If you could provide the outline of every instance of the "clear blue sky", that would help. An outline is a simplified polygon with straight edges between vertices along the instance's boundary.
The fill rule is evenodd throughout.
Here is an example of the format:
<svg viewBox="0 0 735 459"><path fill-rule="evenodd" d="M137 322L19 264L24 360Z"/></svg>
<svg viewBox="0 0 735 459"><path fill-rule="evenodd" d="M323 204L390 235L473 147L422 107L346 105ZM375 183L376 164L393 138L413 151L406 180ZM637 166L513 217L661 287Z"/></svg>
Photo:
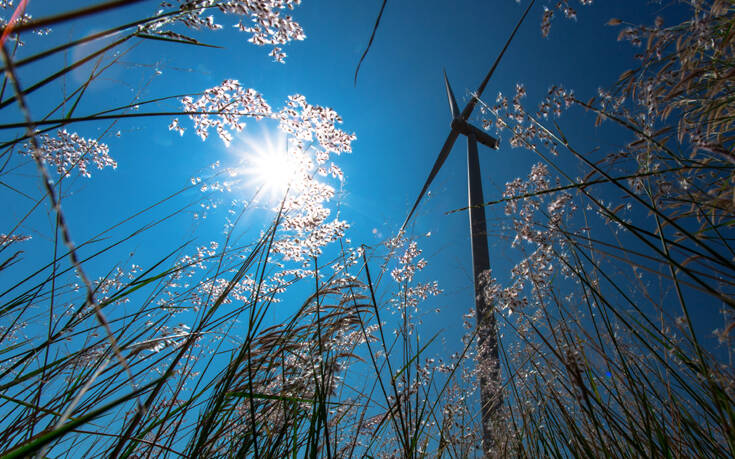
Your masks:
<svg viewBox="0 0 735 459"><path fill-rule="evenodd" d="M223 47L217 50L146 41L123 58L123 63L90 88L89 102L79 109L81 113L129 102L134 92L143 87L142 97L199 92L232 77L262 93L271 106L280 107L288 94L301 93L313 104L332 107L343 117L343 129L357 135L352 152L338 160L345 173L344 191L339 200L341 216L353 225L348 235L354 243L375 244L396 233L422 185L449 130L450 116L443 85L442 69L446 69L461 107L489 68L528 2L505 0L428 0L420 2L389 0L375 39L354 87L353 77L358 60L367 44L381 1L306 0L292 13L306 32L307 40L286 45L286 64L273 63L265 48L252 46L235 30L195 34L201 41ZM641 0L598 1L586 8L574 1L579 19L573 22L557 15L548 38L542 38L540 28L542 6L556 3L539 0L485 91L485 100L493 101L499 90L512 97L516 82L525 84L528 94L526 105L534 108L552 84L563 84L585 100L595 95L599 86L611 86L619 74L633 65L633 48L616 40L619 29L603 26L612 16L635 22L651 22L656 15L677 14ZM122 135L105 139L119 168L98 173L90 180L74 179L66 208L74 238L80 242L127 215L181 188L200 170L218 159L227 164L237 163L238 139L228 152L216 138L204 143L193 134L189 120L181 120L187 132L183 138L167 130L169 118L125 121L111 128ZM473 305L467 214L446 212L467 205L465 140L460 139L416 214L412 231L417 234L433 233L421 246L430 262L424 279L437 279L447 294L426 304L429 311L440 305L443 312L425 319L429 327L461 331L461 315ZM498 199L506 182L525 175L538 158L524 150L511 148L504 137L499 151L480 150L486 200ZM190 236L202 241L221 238L222 221L214 219L194 225L182 219L179 226L149 232L119 253L134 251L150 261L166 254ZM45 38L28 37L28 46L18 54L33 52L34 40L65 41L139 15L141 9L156 10L158 2L145 2L80 24L58 27ZM609 129L593 129L575 113L563 116L559 123L583 153L597 146L613 151L619 141ZM506 276L510 268L508 243L491 235L491 264L498 277ZM95 2L30 1L28 12L37 17ZM71 56L58 55L38 67L20 69L21 82L27 86ZM64 88L57 86L40 91L28 99L32 113L41 114ZM14 197L0 217L3 231L30 207ZM52 216L40 210L26 226L43 229L33 238L49 240ZM251 120L242 136L258 136L274 126ZM99 124L74 127L83 136L94 137L108 126ZM31 173L12 179L28 187L38 178ZM2 121L18 121L16 113L6 109L0 113ZM569 161L572 176L585 172ZM502 209L490 209L487 216L492 221ZM232 198L249 199L252 189Z"/></svg>
<svg viewBox="0 0 735 459"><path fill-rule="evenodd" d="M307 40L286 45L286 64L273 63L266 49L245 43L245 35L229 30L194 35L202 41L223 47L217 50L146 41L123 58L124 65L114 68L92 86L80 113L129 102L134 92L143 87L141 97L198 92L231 77L261 92L271 105L279 108L288 94L303 93L311 103L332 107L342 116L344 129L357 135L352 153L339 159L347 179L340 200L340 214L353 225L348 235L356 243L374 244L396 233L423 183L448 132L450 119L441 71L445 68L462 107L493 61L528 2L467 0L410 2L389 1L375 39L354 87L353 77L359 57L364 51L380 6L380 1L306 0L292 13L306 32ZM596 95L597 86L610 86L620 73L632 65L633 48L616 40L619 29L603 26L613 16L633 22L650 22L659 12L657 4L638 0L603 2L585 8L574 1L579 19L571 21L556 15L549 38L542 38L540 28L542 7L550 3L540 0L529 16L485 92L485 99L492 102L499 91L511 96L517 82L527 85L527 106L534 107L552 84L562 84L583 99ZM168 118L122 122L111 128L122 136L106 138L119 169L100 172L91 180L75 179L70 187L75 196L66 203L75 239L79 242L107 227L112 222L182 187L196 173L215 160L235 164L239 140L228 152L216 138L203 144L192 132L190 123L182 118L182 125L189 128L184 138L167 131ZM411 228L416 234L433 233L422 245L430 264L425 277L438 280L448 294L435 301L444 308L437 323L459 327L458 312L465 312L472 302L467 213L444 214L467 204L465 140L460 139L431 188L432 196L420 205ZM511 148L505 138L498 152L480 148L486 200L498 199L506 181L525 176L537 158L527 151ZM221 233L221 220L193 226L187 223L135 239L134 249L160 257L188 237L217 239ZM155 9L157 2L145 2L83 23L57 27L45 38L28 37L28 44L19 54L29 53L38 45L65 41ZM617 142L606 129L577 128L579 117L569 114L560 123L582 152L597 146L613 149ZM501 279L509 270L507 242L491 236L491 265ZM39 70L46 71L79 54L61 55L43 62L41 67L20 69L21 81L27 86L38 79ZM31 0L28 11L36 18L71 8L71 3ZM29 100L32 113L41 113L63 88L56 86L36 93ZM13 201L2 218L6 227L28 209L28 203ZM259 136L273 125L251 121L242 136ZM106 124L76 126L80 134L91 137L99 134ZM76 71L64 84L77 85L84 74ZM2 120L15 119L16 114L5 109ZM50 222L50 215L41 212L34 217ZM248 199L253 190L246 190L239 199ZM500 208L487 212L491 221ZM46 233L35 235L40 239L51 237ZM586 171L572 171L572 175L583 175ZM96 3L74 2L74 6Z"/></svg>
<svg viewBox="0 0 735 459"><path fill-rule="evenodd" d="M134 41L118 64L93 83L76 113L80 115L155 97L200 92L230 78L260 92L274 109L280 108L289 94L303 94L310 103L334 108L344 121L341 128L358 136L350 153L337 158L346 178L335 204L342 218L352 224L347 236L355 245L375 246L396 234L422 186L449 131L450 117L441 70L445 69L462 108L495 59L529 0L438 0L410 1L389 0L370 52L363 63L355 86L353 79L358 60L365 49L382 2L378 0L306 0L291 13L306 31L306 40L285 45L286 64L272 62L267 49L246 43L247 36L232 29L228 18L220 19L226 29L216 32L185 32L221 50L154 41ZM182 137L168 130L169 116L104 123L80 123L66 128L86 137L103 137L119 167L94 172L91 179L77 177L63 182L63 205L73 238L78 244L188 185L191 177L203 175L212 162L235 166L248 152L247 144L276 128L275 123L246 120L248 126L228 150L214 135L205 143L194 134L190 120L179 117L186 134ZM620 29L604 25L612 17L635 23L651 23L660 14L668 24L680 18L681 10L662 10L659 2L640 0L597 0L589 7L572 0L578 19L568 21L557 12L548 38L542 38L540 26L544 6L554 7L556 0L538 0L487 87L483 99L492 103L499 91L511 98L517 82L526 85L526 108L534 109L552 85L564 85L584 101L596 95L598 87L611 87L622 72L635 65L635 48L616 40ZM420 243L429 264L419 281L436 280L445 293L423 304L421 335L426 339L438 330L445 330L446 346L438 340L430 350L437 355L461 349L462 315L474 309L468 219L466 212L447 213L467 205L466 142L460 138L409 225L409 235L427 235ZM204 212L196 206L127 241L102 259L84 265L94 279L106 275L112 264L139 264L147 268L191 239L198 245L223 239L223 225L232 200L250 200L256 186L247 184L215 198L218 208L208 210L207 220L192 220L192 214ZM28 36L17 55L18 59L59 44L156 11L159 1L147 1L83 21L55 27L47 37ZM507 133L497 151L479 147L485 200L499 199L506 182L526 175L539 158L527 150L510 148ZM32 235L22 262L0 274L0 292L49 259L53 244L54 213L40 205L16 232ZM581 153L593 152L598 159L628 141L610 123L594 129L591 115L575 109L559 119L560 126ZM206 196L193 189L115 229L79 250L83 257ZM504 210L499 206L488 208L490 261L495 276L505 281L519 254L493 228ZM38 120L68 90L84 82L89 66L27 98L32 115ZM34 165L17 155L1 180L38 198L42 190ZM94 48L80 48L19 69L21 84L26 87ZM0 217L0 233L7 233L33 206L33 201L2 187L3 208ZM100 2L94 1L29 0L28 12L36 18ZM246 220L247 235L257 235L273 218L273 202L265 201ZM588 173L563 152L559 159L573 178ZM716 311L698 311L697 325L708 331L717 320ZM0 123L21 122L20 112L11 107L0 111ZM152 111L181 109L177 103L164 102L150 106ZM3 130L0 135L3 142L20 131ZM284 311L274 307L272 321L281 321ZM384 300L391 288L383 287L379 293ZM470 121L480 126L478 110Z"/></svg>

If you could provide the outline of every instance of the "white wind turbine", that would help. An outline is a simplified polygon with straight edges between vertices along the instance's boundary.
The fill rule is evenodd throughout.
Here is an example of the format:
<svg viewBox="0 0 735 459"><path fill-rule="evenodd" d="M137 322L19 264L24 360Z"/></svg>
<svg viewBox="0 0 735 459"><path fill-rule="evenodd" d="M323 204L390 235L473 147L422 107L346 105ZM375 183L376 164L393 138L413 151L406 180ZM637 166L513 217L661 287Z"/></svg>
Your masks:
<svg viewBox="0 0 735 459"><path fill-rule="evenodd" d="M446 90L452 118L450 132L422 188L401 229L405 228L427 190L448 156L455 142L460 134L467 136L467 156L468 190L470 229L476 314L478 325L478 364L483 367L480 373L480 391L484 446L487 451L493 444L492 425L502 402L500 364L498 349L496 321L493 306L486 303L482 290L481 274L490 269L485 212L477 145L478 142L490 148L497 150L499 146L498 140L467 122L492 75L535 1L532 0L515 27L496 60L473 96L460 113L445 71L444 76Z"/></svg>

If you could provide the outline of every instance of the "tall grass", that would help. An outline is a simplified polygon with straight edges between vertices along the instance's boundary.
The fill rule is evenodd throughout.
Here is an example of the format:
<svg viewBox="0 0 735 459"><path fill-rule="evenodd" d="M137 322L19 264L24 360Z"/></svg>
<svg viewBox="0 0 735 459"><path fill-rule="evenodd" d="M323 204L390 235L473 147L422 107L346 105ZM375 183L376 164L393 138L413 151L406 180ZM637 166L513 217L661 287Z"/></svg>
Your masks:
<svg viewBox="0 0 735 459"><path fill-rule="evenodd" d="M659 17L651 26L634 26L614 17L607 25L621 28L619 40L630 40L640 65L623 73L616 85L586 103L562 87L553 87L535 114L524 109L521 103L526 91L519 85L512 103L502 100L495 106L485 105L488 126L511 130L512 143L537 153L541 160L526 180L509 182L503 199L510 221L506 231L523 254L506 287L490 279L488 293L496 302L506 338L502 343L511 401L507 409L514 440L508 446L514 455L566 457L731 457L735 452L735 421L732 352L733 311L732 192L732 142L731 117L734 9L731 1L685 2L689 19L667 27ZM552 118L580 106L596 119L594 124L624 129L630 140L611 153L582 154ZM582 179L573 177L563 165L572 157L589 173Z"/></svg>
<svg viewBox="0 0 735 459"><path fill-rule="evenodd" d="M507 283L488 273L486 291L498 317L505 403L494 427L493 451L483 451L476 382L488 362L477 362L476 330L469 315L460 353L437 357L432 346L441 337L420 334L423 301L441 292L436 282L423 282L420 272L426 264L417 241L401 235L375 247L353 246L345 236L347 224L329 215L334 191L328 177L342 174L329 155L348 151L353 136L338 129L338 114L293 95L281 110L273 110L260 94L232 80L198 93L165 95L84 113L90 86L118 63L130 45L164 41L173 46L208 46L199 35L216 30L223 12L278 25L271 29L251 29L252 42L273 46L271 57L282 61L284 43L303 38L299 25L280 13L299 2L265 2L261 10L244 2L183 1L126 23L21 57L21 41L31 30L81 21L131 5L115 1L38 20L22 17L3 43L5 77L0 92L2 143L0 177L5 192L24 203L24 214L14 222L4 221L0 250L0 444L3 457L469 457L473 456L524 457L731 457L735 452L735 419L732 353L734 273L732 167L733 3L719 0L688 2L690 18L676 25L633 26L615 18L609 25L623 28L619 38L642 44L638 68L625 72L615 86L585 103L563 88L554 87L535 114L524 109L522 85L511 103L485 104L486 125L511 132L511 145L537 152L541 161L526 178L509 182L504 198L488 205L505 205L507 218L498 230L518 252L520 258ZM102 126L144 117L166 117L174 134L192 128L204 140L212 130L228 145L243 119L275 119L289 138L289 153L302 167L269 213L257 208L263 189L229 207L225 234L218 241L176 240L138 267L135 241L162 228L170 231L211 205L212 196L238 183L231 170L213 169L166 197L153 199L86 240L77 238L65 191L73 179L116 166L103 136L91 140L72 132L90 124ZM593 116L591 122L624 130L631 138L611 154L598 157L580 153L553 117L575 107ZM28 83L21 69L85 43L103 43L100 48ZM69 91L44 114L33 111L33 92L64 83L70 72L90 68L87 82ZM48 245L29 238L35 213L48 210ZM590 173L580 180L567 171L571 157ZM42 188L23 180L20 171L41 180Z"/></svg>

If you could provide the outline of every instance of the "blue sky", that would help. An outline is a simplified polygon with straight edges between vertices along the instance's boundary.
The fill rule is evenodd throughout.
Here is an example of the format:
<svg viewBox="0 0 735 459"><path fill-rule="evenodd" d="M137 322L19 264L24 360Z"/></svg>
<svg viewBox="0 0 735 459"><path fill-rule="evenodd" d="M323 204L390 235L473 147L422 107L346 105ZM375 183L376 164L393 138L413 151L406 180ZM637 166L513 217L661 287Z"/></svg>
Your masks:
<svg viewBox="0 0 735 459"><path fill-rule="evenodd" d="M265 47L250 46L244 35L233 30L193 34L203 42L223 47L217 50L147 40L132 48L122 61L91 86L78 114L129 103L137 93L141 98L198 92L232 78L260 92L273 107L280 107L289 94L303 93L310 103L332 107L344 118L343 130L357 134L352 154L343 154L339 161L347 177L339 198L340 216L352 224L349 236L355 244L375 245L396 233L422 185L449 130L450 117L441 74L445 68L460 105L464 105L493 62L528 2L503 1L433 0L417 3L389 1L372 47L353 85L354 70L369 38L381 1L307 0L292 13L306 31L306 41L288 44L286 64L273 63ZM215 160L236 165L248 140L274 129L273 123L250 121L245 131L228 150L215 137L203 144L193 133L189 121L181 119L188 131L182 138L168 130L169 117L119 122L110 130L121 135L105 137L119 168L100 172L91 180L76 178L69 185L74 198L65 203L76 241L85 240L123 217L180 189ZM613 16L635 23L676 13L660 10L657 3L634 1L597 2L588 8L573 2L579 19L570 21L557 14L547 39L539 31L544 1L538 1L485 91L484 98L491 103L499 91L510 97L517 82L527 87L527 107L534 107L554 84L574 90L583 101L595 95L598 87L612 85L620 73L633 65L634 48L616 39L619 29L603 25ZM427 304L427 311L441 305L443 313L428 320L441 327L460 330L459 315L471 308L472 296L467 214L446 212L466 205L466 142L460 138L416 214L410 229L415 235L432 234L421 243L430 264L424 276L438 281L447 294ZM192 224L188 215L179 222L135 239L132 247L119 251L121 259L127 250L156 260L188 238L203 240L221 238L222 218ZM512 149L503 137L499 151L479 149L486 200L498 199L506 182L525 175L538 158L526 150ZM29 37L19 55L98 30L155 9L156 2L144 2L89 21L56 27L46 38ZM614 149L620 141L608 124L597 130L577 111L563 115L560 124L581 151ZM498 277L506 276L513 264L507 241L490 234L491 266ZM21 81L28 87L38 76L80 54L78 50L20 70ZM28 98L32 113L42 113L64 87L56 86L41 90ZM31 0L28 11L36 18L70 8L66 3ZM4 218L10 223L27 210L27 203L12 202ZM100 134L108 125L78 125L79 134L91 137ZM63 82L70 87L83 81L86 73L79 71ZM246 188L231 198L248 200L254 190ZM570 176L586 174L569 158ZM487 210L491 222L503 212L500 207ZM50 222L51 215L39 213L35 217ZM50 234L41 232L37 238L50 240ZM37 180L32 174L18 180ZM16 116L5 110L2 118ZM479 125L478 113L470 120ZM76 7L95 2L75 2ZM262 210L264 222L270 209ZM178 107L162 104L154 108Z"/></svg>
<svg viewBox="0 0 735 459"><path fill-rule="evenodd" d="M451 127L442 73L445 69L462 108L494 61L529 0L428 0L420 2L389 0L373 44L361 67L356 86L353 81L356 66L367 44L382 1L306 0L292 14L305 30L306 40L285 45L286 64L272 62L267 47L254 47L223 18L226 30L210 33L180 30L220 49L138 40L120 48L121 61L91 85L76 114L85 114L156 97L197 93L231 78L259 92L277 110L290 94L303 94L311 104L331 107L343 117L342 129L356 135L351 152L337 159L345 174L333 210L352 225L347 235L353 244L375 247L396 234L423 184ZM170 116L95 123L80 123L68 128L90 138L102 135L119 167L94 172L91 179L75 177L63 183L63 204L73 239L79 244L145 208L188 186L192 177L206 176L213 161L233 167L253 152L248 145L274 135L275 122L247 120L247 128L228 149L214 135L204 143L194 133L190 120L180 117L185 136L169 131ZM511 98L518 82L526 85L526 108L534 109L552 85L563 85L583 101L597 95L598 87L611 87L622 72L634 66L636 49L616 39L620 29L604 25L613 16L632 23L650 23L660 14L668 24L680 19L681 11L661 8L659 2L636 0L598 0L586 8L576 0L577 20L564 19L557 11L548 39L541 36L540 24L544 6L553 7L556 1L538 0L488 85L483 98L491 104L499 91ZM443 329L445 341L437 341L430 350L438 355L461 348L462 315L474 308L467 212L449 212L467 205L466 142L460 138L409 225L409 234L418 238L429 264L419 280L437 280L445 293L422 304L423 339ZM104 258L85 265L93 278L106 275L112 264L138 263L147 268L192 239L195 245L222 240L226 212L251 199L258 184L249 181L225 194L209 194L189 189L80 248L83 257L136 231L141 225L157 224L111 251ZM527 150L511 147L505 134L497 151L479 147L486 202L500 198L506 182L526 175L539 158ZM156 11L159 1L146 1L87 20L58 26L46 37L28 36L18 58ZM574 108L557 122L578 151L598 158L615 151L630 138L610 123L595 128L592 115ZM18 231L33 235L23 261L0 277L0 291L48 261L53 244L53 212L39 205ZM495 276L504 281L520 255L497 229L504 212L502 206L488 207L490 262ZM31 113L38 120L63 95L86 79L90 65L27 97ZM96 47L111 42L114 38L18 69L24 88ZM11 164L15 168L0 179L38 198L42 190L33 164L16 155ZM0 215L0 233L6 233L31 209L34 201L2 188L3 211ZM242 244L261 231L273 218L276 199L261 199L243 226ZM30 0L28 12L36 18L99 2L90 0L70 2ZM563 152L557 160L573 178L589 172ZM711 330L718 320L716 311L701 310L696 319L703 330ZM140 108L144 111L181 110L177 101L164 101ZM11 107L0 111L0 123L20 121L19 112ZM384 301L395 286L383 285L378 294ZM274 307L272 321L279 322L287 312ZM6 140L17 132L3 129L0 139ZM604 198L614 202L620 195L612 191ZM481 127L478 109L470 121ZM184 209L163 223L157 221ZM377 271L378 259L370 266Z"/></svg>
<svg viewBox="0 0 735 459"><path fill-rule="evenodd" d="M272 62L267 49L246 43L246 36L227 27L221 32L193 34L203 42L222 47L213 49L150 41L137 42L119 64L94 83L78 114L129 103L137 93L142 98L198 92L232 78L260 92L273 107L280 107L289 94L302 93L310 103L332 107L344 118L343 129L357 135L352 152L338 159L346 177L339 199L340 216L352 224L349 236L355 244L375 245L396 233L421 187L448 132L450 119L441 71L445 68L461 107L465 104L491 65L528 2L470 0L409 2L389 1L372 46L354 86L353 78L357 62L366 47L381 1L307 0L292 13L306 31L307 40L286 45L286 64ZM65 204L75 241L84 241L116 221L180 189L215 160L236 165L248 140L261 138L274 123L249 121L247 129L228 150L215 137L204 143L193 134L189 121L181 119L188 131L182 138L168 130L169 117L104 124L80 124L75 127L83 136L94 137L109 128L114 135L105 137L119 168L97 172L91 180L77 178L69 182ZM596 95L598 87L612 86L620 73L634 65L634 47L617 40L618 28L604 26L612 16L635 23L651 22L657 14L669 19L678 11L660 10L658 3L635 0L598 1L587 8L574 1L578 20L568 20L557 14L548 38L541 37L540 24L544 0L538 1L486 89L483 99L492 102L499 91L511 97L517 82L527 87L527 107L535 107L553 84L573 89L582 101ZM415 215L411 229L415 235L432 234L421 243L430 264L424 277L438 280L447 294L429 302L427 311L441 305L442 312L427 319L434 327L461 328L460 314L471 308L472 296L467 214L447 212L467 205L465 140L460 139ZM204 240L221 238L222 213L205 222L191 223L190 214L137 239L117 254L122 260L128 251L152 260L161 257L189 238ZM485 200L499 199L506 181L525 176L538 158L526 150L512 149L504 137L497 152L480 147ZM80 23L58 26L46 37L28 37L18 56L87 34L155 10L158 2L144 2ZM614 151L622 140L610 125L595 129L578 109L564 115L558 123L582 153L599 146L603 153ZM62 92L84 81L85 71L74 71L62 84L42 89L28 98L31 112L39 117ZM61 54L18 71L25 87L82 53L84 49ZM490 234L491 264L497 277L507 276L514 255L505 240ZM27 225L38 241L50 241L51 213L38 210ZM70 9L72 3L31 0L27 11L36 18ZM0 221L7 228L28 210L29 200L11 199ZM26 163L23 173L13 177L16 185L38 190L37 178ZM249 199L254 190L246 187L220 200ZM587 173L570 159L563 159L573 177ZM2 121L18 121L16 112L4 109L0 114ZM488 219L492 222L502 213L501 207L488 209ZM266 205L259 215L266 221L271 211ZM146 222L166 213L159 209ZM73 2L75 7L96 2ZM480 126L477 112L471 121ZM161 104L154 109L178 106ZM262 226L255 220L254 232Z"/></svg>

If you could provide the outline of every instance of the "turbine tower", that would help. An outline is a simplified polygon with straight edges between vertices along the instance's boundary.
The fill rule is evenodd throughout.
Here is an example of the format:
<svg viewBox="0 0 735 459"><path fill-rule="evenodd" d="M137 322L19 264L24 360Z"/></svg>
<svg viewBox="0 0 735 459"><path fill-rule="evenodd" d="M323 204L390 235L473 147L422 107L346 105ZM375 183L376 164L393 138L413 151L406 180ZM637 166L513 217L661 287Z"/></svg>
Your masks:
<svg viewBox="0 0 735 459"><path fill-rule="evenodd" d="M478 153L478 142L490 148L497 150L499 146L498 140L467 122L492 75L535 1L532 0L515 27L499 55L472 98L460 113L445 71L444 76L445 85L452 118L450 132L422 188L401 229L405 228L424 195L445 161L460 134L467 136L467 158L469 214L476 315L478 328L478 363L481 367L479 384L480 393L484 448L486 452L494 445L493 420L497 418L499 409L502 402L500 366L496 322L493 305L487 303L484 299L482 273L490 269L485 212Z"/></svg>

